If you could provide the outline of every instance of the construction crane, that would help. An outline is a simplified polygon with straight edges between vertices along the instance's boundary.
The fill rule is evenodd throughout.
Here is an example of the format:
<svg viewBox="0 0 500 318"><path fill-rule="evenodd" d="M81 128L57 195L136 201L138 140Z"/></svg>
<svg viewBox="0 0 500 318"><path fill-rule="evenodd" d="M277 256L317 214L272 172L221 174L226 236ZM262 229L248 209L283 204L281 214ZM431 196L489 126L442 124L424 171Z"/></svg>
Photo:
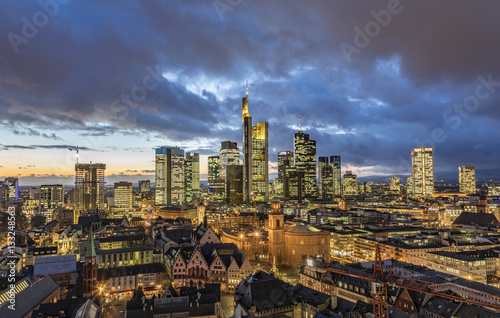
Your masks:
<svg viewBox="0 0 500 318"><path fill-rule="evenodd" d="M79 162L79 148L77 145L76 148L68 148L68 150L72 151L76 151L76 164L80 163Z"/></svg>
<svg viewBox="0 0 500 318"><path fill-rule="evenodd" d="M318 269L348 276L364 279L372 282L373 311L375 318L389 318L387 288L388 284L397 287L437 296L438 297L449 299L496 310L500 310L500 295L493 295L483 292L473 290L465 287L442 284L416 279L394 274L385 275L383 269L379 246L380 245L376 244L374 268L372 276L357 273L342 269L316 266Z"/></svg>

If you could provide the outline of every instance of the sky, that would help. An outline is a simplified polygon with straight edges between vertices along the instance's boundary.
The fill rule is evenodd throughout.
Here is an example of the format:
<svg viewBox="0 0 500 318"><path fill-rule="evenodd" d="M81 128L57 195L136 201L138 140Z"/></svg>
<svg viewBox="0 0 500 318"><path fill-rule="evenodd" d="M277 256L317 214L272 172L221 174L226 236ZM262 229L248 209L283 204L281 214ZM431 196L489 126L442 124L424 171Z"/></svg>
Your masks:
<svg viewBox="0 0 500 318"><path fill-rule="evenodd" d="M217 154L222 141L231 140L241 145L241 103L247 80L249 87L249 109L254 121L269 121L269 152L271 176L276 172L277 151L293 150L293 136L301 116L302 130L317 142L317 156L342 155L343 170L352 170L360 176L409 174L411 170L410 152L413 147L434 146L436 171L458 171L459 165L475 165L478 170L496 169L500 152L500 41L499 1L410 1L272 1L225 0L205 1L83 1L57 0L23 1L5 0L0 11L0 177L19 176L21 185L38 185L48 183L72 184L76 152L68 149L79 146L79 162L101 162L107 165L107 181L154 179L154 147L176 146L201 155L201 179L206 179L207 156Z"/></svg>

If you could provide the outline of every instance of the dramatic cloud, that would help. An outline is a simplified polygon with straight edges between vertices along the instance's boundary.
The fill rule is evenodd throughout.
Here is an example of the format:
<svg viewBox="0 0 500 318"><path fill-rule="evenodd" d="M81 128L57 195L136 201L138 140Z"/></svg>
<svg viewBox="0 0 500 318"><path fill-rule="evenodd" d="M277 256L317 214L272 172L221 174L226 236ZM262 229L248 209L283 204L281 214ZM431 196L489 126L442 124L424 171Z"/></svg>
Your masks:
<svg viewBox="0 0 500 318"><path fill-rule="evenodd" d="M269 121L270 161L276 161L276 151L293 150L293 134L298 128L298 116L302 117L302 129L317 141L319 156L341 155L344 167L352 167L362 174L404 174L409 172L409 153L414 146L435 146L437 170L455 171L458 165L471 164L483 169L495 168L500 152L500 63L500 42L495 41L500 31L500 2L496 1L423 1L296 1L228 2L227 10L216 9L211 1L89 1L60 4L54 14L46 14L47 21L33 21L44 9L36 2L9 1L0 13L0 129L6 137L1 139L0 150L70 148L65 144L84 145L102 151L125 150L144 153L144 163L135 162L114 172L151 172L152 147L167 144L205 155L217 153L221 141L232 140L241 145L241 98L245 92L245 81L249 80L249 105L254 121ZM42 145L44 140L61 141L64 145ZM16 162L2 162L5 168Z"/></svg>

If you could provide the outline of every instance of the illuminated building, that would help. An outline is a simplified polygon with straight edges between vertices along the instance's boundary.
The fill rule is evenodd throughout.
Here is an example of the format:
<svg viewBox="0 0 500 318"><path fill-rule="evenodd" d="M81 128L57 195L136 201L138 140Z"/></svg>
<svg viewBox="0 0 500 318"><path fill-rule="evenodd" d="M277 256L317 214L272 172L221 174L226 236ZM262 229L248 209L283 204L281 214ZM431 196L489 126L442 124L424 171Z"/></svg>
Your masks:
<svg viewBox="0 0 500 318"><path fill-rule="evenodd" d="M114 183L114 212L130 212L133 208L133 200L132 183L123 181Z"/></svg>
<svg viewBox="0 0 500 318"><path fill-rule="evenodd" d="M319 197L323 200L332 200L333 194L333 187L334 189L333 180L333 169L330 164L329 166L328 157L319 157L318 160L319 184Z"/></svg>
<svg viewBox="0 0 500 318"><path fill-rule="evenodd" d="M96 253L95 249L93 232L91 226L90 231L88 238L83 268L83 279L82 283L83 291L83 297L92 297L97 290L97 270Z"/></svg>
<svg viewBox="0 0 500 318"><path fill-rule="evenodd" d="M18 178L12 177L8 177L4 179L4 185L7 185L8 189L8 200L11 201L17 200L19 195L19 185Z"/></svg>
<svg viewBox="0 0 500 318"><path fill-rule="evenodd" d="M305 190L305 186L304 177L305 173L302 171L297 171L296 167L293 165L291 160L287 159L284 162L284 170L283 193L283 199L290 201L295 201L301 204L304 197Z"/></svg>
<svg viewBox="0 0 500 318"><path fill-rule="evenodd" d="M227 175L226 167L229 165L239 165L240 161L239 149L236 142L225 141L221 143L221 148L219 154L220 180L221 179L225 180Z"/></svg>
<svg viewBox="0 0 500 318"><path fill-rule="evenodd" d="M342 191L341 172L341 156L337 155L333 156L330 156L330 166L332 167L333 189L333 194L336 198L342 195Z"/></svg>
<svg viewBox="0 0 500 318"><path fill-rule="evenodd" d="M414 192L414 187L413 176L411 175L406 178L405 187L407 194L411 196Z"/></svg>
<svg viewBox="0 0 500 318"><path fill-rule="evenodd" d="M419 197L431 197L434 191L434 176L433 153L433 147L421 147L419 148L413 148L412 153L412 173L414 186L414 190L413 195Z"/></svg>
<svg viewBox="0 0 500 318"><path fill-rule="evenodd" d="M208 159L208 192L209 196L215 199L222 199L225 195L225 182L220 177L220 160L219 156L209 156Z"/></svg>
<svg viewBox="0 0 500 318"><path fill-rule="evenodd" d="M235 204L243 202L243 166L238 164L226 165L226 178L225 182L226 186L226 194L227 202L231 204Z"/></svg>
<svg viewBox="0 0 500 318"><path fill-rule="evenodd" d="M265 203L268 199L269 188L268 163L268 122L259 122L256 126L252 126L252 118L248 110L248 86L246 95L242 100L242 115L243 137L243 183L244 201L250 201L254 200Z"/></svg>
<svg viewBox="0 0 500 318"><path fill-rule="evenodd" d="M310 199L317 199L316 162L316 140L309 140L309 134L304 133L299 127L299 131L294 134L295 164L296 170L304 173L304 197Z"/></svg>
<svg viewBox="0 0 500 318"><path fill-rule="evenodd" d="M184 202L184 188L185 184L184 175L184 150L177 147L162 147L156 149L155 172L155 205L161 205L180 204Z"/></svg>
<svg viewBox="0 0 500 318"><path fill-rule="evenodd" d="M269 261L274 264L279 265L283 265L298 266L303 264L306 257L311 256L323 256L328 263L330 256L330 233L320 230L312 226L300 223L284 223L284 216L279 202L276 198L271 204L271 211L268 222L265 229L268 233L269 243Z"/></svg>
<svg viewBox="0 0 500 318"><path fill-rule="evenodd" d="M475 167L473 166L460 166L459 169L459 190L461 193L472 194L476 193L476 188Z"/></svg>
<svg viewBox="0 0 500 318"><path fill-rule="evenodd" d="M343 195L348 196L356 195L358 194L357 175L353 174L352 175L352 171L346 171L346 172L343 177Z"/></svg>
<svg viewBox="0 0 500 318"><path fill-rule="evenodd" d="M40 213L46 217L46 222L52 221L53 211L58 207L62 207L64 204L64 190L62 185L42 185L40 188Z"/></svg>
<svg viewBox="0 0 500 318"><path fill-rule="evenodd" d="M193 202L194 199L199 196L200 183L199 180L199 154L197 153L192 154L187 151L186 156L184 163L184 183L185 187L184 192L184 202Z"/></svg>
<svg viewBox="0 0 500 318"><path fill-rule="evenodd" d="M275 190L276 196L280 197L284 197L284 190L285 168L285 163L286 161L288 166L289 164L293 162L293 152L287 151L282 151L278 152L278 176L275 180Z"/></svg>
<svg viewBox="0 0 500 318"><path fill-rule="evenodd" d="M390 180L390 191L395 193L398 194L400 193L400 178L398 177L391 177Z"/></svg>
<svg viewBox="0 0 500 318"><path fill-rule="evenodd" d="M150 180L139 180L138 183L139 192L142 193L149 193L151 190L150 184Z"/></svg>
<svg viewBox="0 0 500 318"><path fill-rule="evenodd" d="M89 209L102 210L105 208L104 199L104 188L105 180L104 173L107 165L100 163L88 163L90 164L77 163L75 166L75 189L74 193L75 197L75 210L80 211Z"/></svg>

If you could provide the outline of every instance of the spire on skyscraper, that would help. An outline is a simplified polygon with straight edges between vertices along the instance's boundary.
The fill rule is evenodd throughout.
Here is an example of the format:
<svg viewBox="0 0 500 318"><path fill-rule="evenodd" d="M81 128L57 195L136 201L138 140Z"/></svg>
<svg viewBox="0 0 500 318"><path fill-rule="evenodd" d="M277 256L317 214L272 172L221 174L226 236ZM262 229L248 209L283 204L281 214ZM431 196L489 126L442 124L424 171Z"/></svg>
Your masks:
<svg viewBox="0 0 500 318"><path fill-rule="evenodd" d="M301 129L301 116L299 116L299 132Z"/></svg>
<svg viewBox="0 0 500 318"><path fill-rule="evenodd" d="M248 97L248 80L246 80L246 97Z"/></svg>

